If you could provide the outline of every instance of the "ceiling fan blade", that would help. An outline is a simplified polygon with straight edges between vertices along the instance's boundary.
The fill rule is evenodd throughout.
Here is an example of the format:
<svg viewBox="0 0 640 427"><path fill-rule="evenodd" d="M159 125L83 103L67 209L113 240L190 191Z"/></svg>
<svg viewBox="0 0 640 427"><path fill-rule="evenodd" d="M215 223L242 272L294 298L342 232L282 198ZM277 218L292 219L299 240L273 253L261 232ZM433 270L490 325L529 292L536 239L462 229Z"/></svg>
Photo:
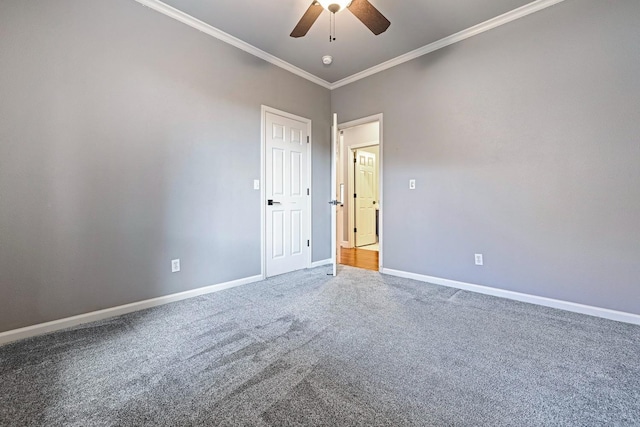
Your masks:
<svg viewBox="0 0 640 427"><path fill-rule="evenodd" d="M356 17L376 35L380 34L387 30L390 25L390 21L383 15L372 5L370 4L368 0L353 0L348 8Z"/></svg>
<svg viewBox="0 0 640 427"><path fill-rule="evenodd" d="M314 0L302 17L290 35L292 37L297 38L305 36L311 27L317 19L322 12L324 8L315 0Z"/></svg>

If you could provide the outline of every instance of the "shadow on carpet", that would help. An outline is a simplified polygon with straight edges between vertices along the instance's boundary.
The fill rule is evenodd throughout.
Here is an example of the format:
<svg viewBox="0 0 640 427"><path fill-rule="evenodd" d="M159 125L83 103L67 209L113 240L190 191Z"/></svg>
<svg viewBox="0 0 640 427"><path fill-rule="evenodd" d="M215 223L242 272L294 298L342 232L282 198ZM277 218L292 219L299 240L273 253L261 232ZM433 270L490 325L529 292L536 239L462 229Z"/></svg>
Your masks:
<svg viewBox="0 0 640 427"><path fill-rule="evenodd" d="M307 270L6 345L0 348L0 426L60 425L85 426L196 425L317 426L441 426L640 425L640 327L384 275L343 266L337 279L326 275L327 267Z"/></svg>

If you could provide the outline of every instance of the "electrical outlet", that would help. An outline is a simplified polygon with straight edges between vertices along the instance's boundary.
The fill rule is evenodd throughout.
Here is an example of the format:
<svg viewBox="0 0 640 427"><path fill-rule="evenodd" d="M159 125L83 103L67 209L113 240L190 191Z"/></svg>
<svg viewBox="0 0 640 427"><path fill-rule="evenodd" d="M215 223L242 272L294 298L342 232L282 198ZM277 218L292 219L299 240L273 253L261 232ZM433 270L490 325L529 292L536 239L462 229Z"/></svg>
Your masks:
<svg viewBox="0 0 640 427"><path fill-rule="evenodd" d="M254 190L259 190L260 188L260 181L258 180L254 180L253 186Z"/></svg>
<svg viewBox="0 0 640 427"><path fill-rule="evenodd" d="M171 261L171 267L172 273L179 272L180 270L180 259L175 259Z"/></svg>
<svg viewBox="0 0 640 427"><path fill-rule="evenodd" d="M413 190L416 189L416 180L414 179L410 179L409 182L409 189Z"/></svg>
<svg viewBox="0 0 640 427"><path fill-rule="evenodd" d="M482 266L483 264L483 254L475 254L475 265Z"/></svg>

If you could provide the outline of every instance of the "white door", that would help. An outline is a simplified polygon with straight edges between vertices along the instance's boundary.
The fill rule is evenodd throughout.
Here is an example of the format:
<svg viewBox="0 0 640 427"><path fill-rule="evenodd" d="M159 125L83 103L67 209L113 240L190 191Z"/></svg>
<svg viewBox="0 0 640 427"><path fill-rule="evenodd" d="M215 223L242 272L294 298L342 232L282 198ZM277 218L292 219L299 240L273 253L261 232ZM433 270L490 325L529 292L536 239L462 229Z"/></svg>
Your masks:
<svg viewBox="0 0 640 427"><path fill-rule="evenodd" d="M308 196L308 132L307 123L266 111L265 124L265 163L266 227L266 276L269 277L309 267L310 235Z"/></svg>
<svg viewBox="0 0 640 427"><path fill-rule="evenodd" d="M331 169L331 183L332 199L329 203L331 204L331 250L332 272L333 276L337 276L337 265L338 261L337 256L337 213L338 205L340 202L337 186L338 152L338 133L337 114L333 113L332 132L332 146Z"/></svg>
<svg viewBox="0 0 640 427"><path fill-rule="evenodd" d="M377 242L375 221L376 211L376 158L375 154L360 150L356 150L355 155L355 213L356 217L355 226L356 230L355 234L357 247L375 244Z"/></svg>

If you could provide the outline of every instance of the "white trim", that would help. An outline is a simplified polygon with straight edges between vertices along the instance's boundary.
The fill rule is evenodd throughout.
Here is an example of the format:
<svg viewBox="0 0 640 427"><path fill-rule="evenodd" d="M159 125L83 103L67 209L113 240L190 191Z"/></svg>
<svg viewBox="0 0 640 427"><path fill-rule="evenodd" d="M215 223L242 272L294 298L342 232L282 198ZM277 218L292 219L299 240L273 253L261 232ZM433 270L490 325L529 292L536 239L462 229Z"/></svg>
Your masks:
<svg viewBox="0 0 640 427"><path fill-rule="evenodd" d="M344 241L344 239L341 243L341 247L344 248L350 248L350 244L349 241Z"/></svg>
<svg viewBox="0 0 640 427"><path fill-rule="evenodd" d="M97 321L121 315L158 306L224 290L239 286L261 281L262 277L258 275L187 291L104 309L43 323L0 333L0 345L15 341L60 330L86 323Z"/></svg>
<svg viewBox="0 0 640 427"><path fill-rule="evenodd" d="M253 55L290 72L328 89L330 89L330 83L281 59L237 38L189 15L158 0L134 0L139 3L178 21L222 41Z"/></svg>
<svg viewBox="0 0 640 427"><path fill-rule="evenodd" d="M379 234L378 238L379 242L379 270L383 270L383 262L384 252L383 248L384 244L383 234L384 226L383 228L384 210L384 191L383 193L384 185L384 171L383 128L383 115L381 112L378 116L379 124L379 139L378 143L379 147L379 160L378 158L379 165L378 178L379 200L378 202L379 206L379 221L378 228Z"/></svg>
<svg viewBox="0 0 640 427"><path fill-rule="evenodd" d="M307 122L307 133L309 140L308 148L307 165L308 174L307 181L309 190L309 194L307 202L308 214L308 219L309 247L307 264L309 269L311 267L313 258L313 193L313 148L312 125L312 119L305 119ZM298 120L302 119L300 116Z"/></svg>
<svg viewBox="0 0 640 427"><path fill-rule="evenodd" d="M338 125L338 129L339 131L365 124L376 122L379 123L378 143L369 145L379 145L379 172L378 177L379 183L379 201L378 199L379 211L379 271L382 271L383 267L383 245L384 247L383 230L384 193L383 191L384 187L383 148L383 113L373 115L369 116L343 123ZM353 228L349 228L349 240L346 244L355 246L355 238L353 234ZM355 147L360 144L355 144L351 146L347 146L347 153L349 153L351 147ZM353 188L353 185L349 188Z"/></svg>
<svg viewBox="0 0 640 427"><path fill-rule="evenodd" d="M382 121L383 113L379 113L373 115L354 120L348 122L340 123L338 125L338 130L343 130L354 127L374 122L378 121ZM379 141L376 143L372 143L369 145L374 145L379 143Z"/></svg>
<svg viewBox="0 0 640 427"><path fill-rule="evenodd" d="M261 270L261 276L263 280L266 279L266 192L265 188L266 176L265 160L266 140L266 113L265 109L269 107L262 105L261 108L261 123L260 146L260 230Z"/></svg>
<svg viewBox="0 0 640 427"><path fill-rule="evenodd" d="M335 89L412 60L419 57L463 40L490 30L526 16L554 5L565 0L537 0L474 26L449 36L377 65L330 84L329 89Z"/></svg>
<svg viewBox="0 0 640 427"><path fill-rule="evenodd" d="M348 174L347 175L347 193L349 198L347 215L348 223L348 239L350 248L356 248L356 237L355 228L357 228L355 214L355 197L351 197L352 194L356 194L355 175L353 168L356 160L356 152L347 145L346 151L348 164L347 167Z"/></svg>
<svg viewBox="0 0 640 427"><path fill-rule="evenodd" d="M337 274L337 268L339 261L339 253L337 245L337 214L338 206L333 204L333 201L337 201L339 197L337 181L338 179L338 161L339 155L338 151L339 141L338 118L337 113L332 113L331 140L330 174L330 184L331 192L330 198L331 202L330 209L331 230L330 239L332 270L332 275L334 278Z"/></svg>
<svg viewBox="0 0 640 427"><path fill-rule="evenodd" d="M332 264L332 259L324 259L326 260L316 261L311 263L310 268L314 268Z"/></svg>
<svg viewBox="0 0 640 427"><path fill-rule="evenodd" d="M405 278L468 291L499 297L567 311L633 324L640 325L640 315L576 303L506 290L480 285L462 282L402 271L384 268L381 272L388 275Z"/></svg>
<svg viewBox="0 0 640 427"><path fill-rule="evenodd" d="M345 200L347 196L346 192L347 188L344 177L344 161L344 133L338 130L336 135L338 139L337 142L336 165L337 169L336 174L337 179L335 191L336 193L336 198L340 203L336 207L336 213L337 231L336 240L337 244L336 253L336 269L340 261L342 252L341 250L344 246L343 236L346 229L346 225L344 219L344 212Z"/></svg>
<svg viewBox="0 0 640 427"><path fill-rule="evenodd" d="M537 0L474 26L409 52L360 72L331 83L235 37L163 2L158 0L134 0L139 3L191 27L253 55L281 68L330 90L338 88L427 54L434 51L508 23L549 7L559 3L565 0Z"/></svg>
<svg viewBox="0 0 640 427"><path fill-rule="evenodd" d="M307 134L309 138L307 161L307 179L309 191L309 196L307 199L307 215L309 239L310 244L308 252L306 268L312 268L312 262L313 241L312 234L313 230L312 201L313 197L312 176L312 156L313 148L312 125L312 120L307 118L270 107L265 105L261 105L261 109L260 170L261 194L260 198L261 208L261 273L262 279L266 279L266 194L265 190L266 176L266 170L265 166L266 156L265 150L266 146L266 113L270 113L301 122L306 123L307 127Z"/></svg>
<svg viewBox="0 0 640 427"><path fill-rule="evenodd" d="M353 144L348 146L348 149L355 150L363 148L374 147L379 146L379 142L380 141L376 140L374 141L361 143ZM374 122L370 122L370 123L374 123L375 121Z"/></svg>

